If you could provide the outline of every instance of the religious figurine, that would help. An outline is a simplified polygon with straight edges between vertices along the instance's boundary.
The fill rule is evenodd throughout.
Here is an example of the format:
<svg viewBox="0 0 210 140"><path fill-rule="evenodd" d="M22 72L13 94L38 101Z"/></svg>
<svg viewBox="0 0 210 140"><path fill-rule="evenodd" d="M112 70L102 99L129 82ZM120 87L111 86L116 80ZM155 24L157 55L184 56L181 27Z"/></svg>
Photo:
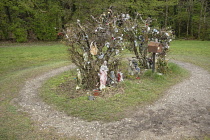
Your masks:
<svg viewBox="0 0 210 140"><path fill-rule="evenodd" d="M98 57L99 59L103 59L104 57L104 53L103 55L102 51Z"/></svg>
<svg viewBox="0 0 210 140"><path fill-rule="evenodd" d="M81 73L79 69L77 69L77 83L76 90L80 89L82 87L80 87L82 84L82 77Z"/></svg>
<svg viewBox="0 0 210 140"><path fill-rule="evenodd" d="M134 75L134 72L135 68L133 64L132 60L129 60L129 66L128 71L130 75Z"/></svg>
<svg viewBox="0 0 210 140"><path fill-rule="evenodd" d="M140 75L140 69L137 65L135 68L135 73L136 75Z"/></svg>
<svg viewBox="0 0 210 140"><path fill-rule="evenodd" d="M128 70L129 74L133 76L134 75L139 75L140 73L140 67L139 67L137 62L134 58L133 60L129 60L129 69Z"/></svg>
<svg viewBox="0 0 210 140"><path fill-rule="evenodd" d="M106 87L107 75L107 71L109 70L107 66L107 61L104 61L103 65L100 67L100 75L99 73L100 77L100 85L99 89L101 90L105 88Z"/></svg>
<svg viewBox="0 0 210 140"><path fill-rule="evenodd" d="M120 82L124 81L123 78L123 73L122 72L118 72L117 77L117 81Z"/></svg>
<svg viewBox="0 0 210 140"><path fill-rule="evenodd" d="M116 83L116 77L114 71L111 71L110 74L111 82L109 83L113 84Z"/></svg>

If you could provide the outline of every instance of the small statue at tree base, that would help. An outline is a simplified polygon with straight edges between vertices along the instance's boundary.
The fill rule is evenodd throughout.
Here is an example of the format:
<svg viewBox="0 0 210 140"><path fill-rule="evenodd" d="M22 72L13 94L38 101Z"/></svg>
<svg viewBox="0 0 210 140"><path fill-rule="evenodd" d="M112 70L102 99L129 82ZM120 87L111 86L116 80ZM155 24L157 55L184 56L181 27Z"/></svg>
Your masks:
<svg viewBox="0 0 210 140"><path fill-rule="evenodd" d="M122 72L118 72L117 74L117 78L118 82L120 82L124 81L123 77L123 73Z"/></svg>
<svg viewBox="0 0 210 140"><path fill-rule="evenodd" d="M80 89L82 87L80 87L82 84L82 77L81 73L79 69L77 69L77 83L76 90Z"/></svg>
<svg viewBox="0 0 210 140"><path fill-rule="evenodd" d="M116 83L116 77L114 71L111 71L110 74L110 83L111 85Z"/></svg>
<svg viewBox="0 0 210 140"><path fill-rule="evenodd" d="M129 74L133 76L134 75L140 75L140 67L139 67L137 62L134 58L133 60L129 60L129 69L128 70Z"/></svg>
<svg viewBox="0 0 210 140"><path fill-rule="evenodd" d="M107 66L107 61L104 61L103 65L100 67L100 75L99 73L100 79L100 85L99 89L101 90L105 88L106 88L107 75L107 71L109 70Z"/></svg>
<svg viewBox="0 0 210 140"><path fill-rule="evenodd" d="M132 60L129 60L129 66L128 71L130 75L134 75L135 67L133 64Z"/></svg>

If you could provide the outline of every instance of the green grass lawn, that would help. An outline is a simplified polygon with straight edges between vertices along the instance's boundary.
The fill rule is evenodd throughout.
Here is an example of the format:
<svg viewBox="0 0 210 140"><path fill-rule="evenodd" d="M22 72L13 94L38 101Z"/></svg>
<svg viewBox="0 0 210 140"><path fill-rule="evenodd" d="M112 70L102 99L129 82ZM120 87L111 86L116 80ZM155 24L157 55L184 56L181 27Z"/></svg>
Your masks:
<svg viewBox="0 0 210 140"><path fill-rule="evenodd" d="M68 61L68 57L66 49L63 45L59 44L56 42L52 42L48 43L39 43L41 44L33 43L29 44L31 45L24 44L21 46L11 46L11 44L1 44L0 47L0 80L5 78L5 76L10 75L19 71L30 68L35 68L35 67L47 65L55 63L59 63L64 61Z"/></svg>
<svg viewBox="0 0 210 140"><path fill-rule="evenodd" d="M170 57L174 58L174 59L182 61L191 63L199 66L209 71L210 73L210 41L187 41L182 40L178 41L173 41L171 44L170 53Z"/></svg>
<svg viewBox="0 0 210 140"><path fill-rule="evenodd" d="M34 77L40 74L48 71L55 68L70 64L67 57L66 47L65 47L59 43L55 42L45 43L44 42L40 43L14 44L12 43L0 43L0 111L0 140L12 140L19 139L23 140L34 139L58 139L62 137L50 130L40 130L35 126L33 121L30 120L28 114L21 112L19 112L17 108L11 104L11 100L19 96L19 91L23 86L26 80Z"/></svg>
<svg viewBox="0 0 210 140"><path fill-rule="evenodd" d="M19 112L17 108L11 104L11 100L19 96L19 92L25 81L50 70L59 67L70 64L66 51L66 47L56 42L41 42L36 43L26 43L22 44L6 43L0 43L0 111L0 140L3 139L63 139L52 131L54 130L40 130L35 126L33 121L31 121L26 113ZM127 114L123 112L127 109L132 111L133 107L149 103L158 97L160 92L166 89L162 86L170 86L174 81L172 77L168 76L160 77L156 75L152 75L148 72L140 81L140 83L133 83L130 81L126 81L120 85L123 86L127 86L125 95L117 94L112 98L95 100L94 102L89 102L86 97L79 98L72 104L68 104L70 100L53 94L44 96L55 96L52 102L57 100L56 97L67 102L66 106L72 108L72 105L76 106L73 110L65 109L67 113L84 118L83 116L87 115L87 120L93 120L93 116L97 116L96 120L103 120L107 121L116 120L126 116ZM171 47L171 56L177 59L193 63L202 67L210 71L209 61L210 55L210 46L208 41L173 41ZM60 78L71 73L70 71L54 78L47 82L45 88L47 85L49 90L51 88L50 82L55 86L60 82ZM171 67L179 73L179 69L172 64ZM111 114L103 118L103 113L108 113ZM78 101L82 102L77 106ZM154 86L154 90L150 88ZM95 106L99 104L99 108ZM131 108L127 108L127 106L131 106ZM114 108L113 110L109 110L110 108ZM90 113L85 109L89 109ZM78 112L82 112L81 116ZM169 82L164 81L169 79ZM169 83L171 79L172 83ZM92 106L92 108L88 107Z"/></svg>

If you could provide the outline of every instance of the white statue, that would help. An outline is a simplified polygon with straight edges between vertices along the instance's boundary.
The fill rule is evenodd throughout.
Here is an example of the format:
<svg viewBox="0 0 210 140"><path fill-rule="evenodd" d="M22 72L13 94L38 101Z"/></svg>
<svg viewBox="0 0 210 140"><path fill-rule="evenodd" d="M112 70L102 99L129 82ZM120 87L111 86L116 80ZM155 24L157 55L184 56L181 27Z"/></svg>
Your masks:
<svg viewBox="0 0 210 140"><path fill-rule="evenodd" d="M80 89L82 87L80 87L82 84L82 77L81 73L79 69L77 69L77 83L76 90Z"/></svg>
<svg viewBox="0 0 210 140"><path fill-rule="evenodd" d="M107 71L109 70L107 66L107 61L104 61L103 65L100 67L100 85L99 89L101 90L105 88L106 87L107 75Z"/></svg>

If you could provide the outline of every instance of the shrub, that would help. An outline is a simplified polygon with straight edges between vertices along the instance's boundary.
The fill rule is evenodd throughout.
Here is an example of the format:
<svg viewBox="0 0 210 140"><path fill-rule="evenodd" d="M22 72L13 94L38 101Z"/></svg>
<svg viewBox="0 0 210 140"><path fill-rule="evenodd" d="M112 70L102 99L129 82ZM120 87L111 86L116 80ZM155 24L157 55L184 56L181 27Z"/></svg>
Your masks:
<svg viewBox="0 0 210 140"><path fill-rule="evenodd" d="M15 40L20 43L28 41L27 40L27 33L25 29L21 28L16 28L14 31Z"/></svg>

